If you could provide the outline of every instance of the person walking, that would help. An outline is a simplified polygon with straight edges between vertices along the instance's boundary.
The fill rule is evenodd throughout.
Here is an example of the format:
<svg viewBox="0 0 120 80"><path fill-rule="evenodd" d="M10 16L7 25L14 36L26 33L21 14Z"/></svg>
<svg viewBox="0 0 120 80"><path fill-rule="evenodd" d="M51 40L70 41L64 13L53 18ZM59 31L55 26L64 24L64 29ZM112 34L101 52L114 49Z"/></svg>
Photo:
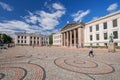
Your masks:
<svg viewBox="0 0 120 80"><path fill-rule="evenodd" d="M89 56L90 56L94 57L93 50L92 46L91 48L90 46L89 52Z"/></svg>

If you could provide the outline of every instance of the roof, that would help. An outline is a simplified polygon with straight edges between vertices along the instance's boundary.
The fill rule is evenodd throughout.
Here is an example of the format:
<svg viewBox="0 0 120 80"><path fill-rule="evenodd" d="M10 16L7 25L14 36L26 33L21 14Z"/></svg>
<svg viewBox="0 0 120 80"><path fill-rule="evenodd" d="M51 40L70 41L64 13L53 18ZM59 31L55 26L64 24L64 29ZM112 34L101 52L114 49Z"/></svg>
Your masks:
<svg viewBox="0 0 120 80"><path fill-rule="evenodd" d="M75 27L79 25L84 25L82 26L86 25L82 22L72 22L74 23L69 23L64 26L61 30L62 31L67 30L67 29Z"/></svg>
<svg viewBox="0 0 120 80"><path fill-rule="evenodd" d="M15 35L19 35L32 36L44 36L40 34L31 33L19 32L15 32Z"/></svg>
<svg viewBox="0 0 120 80"><path fill-rule="evenodd" d="M120 10L118 11L107 15L94 20L87 22L86 25L89 24L93 23L94 22L100 21L101 20L115 15L120 14Z"/></svg>

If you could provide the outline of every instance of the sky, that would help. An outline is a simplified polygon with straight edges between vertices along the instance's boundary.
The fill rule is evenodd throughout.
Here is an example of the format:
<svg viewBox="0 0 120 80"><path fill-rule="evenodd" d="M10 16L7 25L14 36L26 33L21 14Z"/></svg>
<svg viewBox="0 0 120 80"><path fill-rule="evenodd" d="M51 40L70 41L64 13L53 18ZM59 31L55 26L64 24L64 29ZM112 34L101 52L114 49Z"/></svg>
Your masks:
<svg viewBox="0 0 120 80"><path fill-rule="evenodd" d="M92 20L97 19L108 14L115 12L120 10L120 0L0 0L0 32L4 32L9 33L12 35L12 33L17 32L37 33L48 35L52 33L56 33L60 31L68 22L82 22L86 23Z"/></svg>

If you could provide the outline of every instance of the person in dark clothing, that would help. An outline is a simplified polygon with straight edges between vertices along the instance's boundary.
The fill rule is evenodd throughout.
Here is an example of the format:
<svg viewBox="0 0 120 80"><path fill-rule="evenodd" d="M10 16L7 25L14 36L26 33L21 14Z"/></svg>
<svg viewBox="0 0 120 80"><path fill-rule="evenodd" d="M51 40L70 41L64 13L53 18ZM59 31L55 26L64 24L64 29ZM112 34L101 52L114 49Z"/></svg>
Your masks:
<svg viewBox="0 0 120 80"><path fill-rule="evenodd" d="M94 57L93 50L92 46L91 48L90 46L89 52L89 56L90 56Z"/></svg>

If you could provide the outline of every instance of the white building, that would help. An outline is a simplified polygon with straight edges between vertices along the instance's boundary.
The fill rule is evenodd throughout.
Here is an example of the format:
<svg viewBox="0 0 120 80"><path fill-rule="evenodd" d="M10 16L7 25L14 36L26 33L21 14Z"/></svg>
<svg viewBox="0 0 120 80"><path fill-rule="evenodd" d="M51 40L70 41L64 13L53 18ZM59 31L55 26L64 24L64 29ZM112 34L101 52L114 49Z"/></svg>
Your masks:
<svg viewBox="0 0 120 80"><path fill-rule="evenodd" d="M31 45L44 46L49 45L49 37L38 34L32 33L15 33L15 44L22 45Z"/></svg>
<svg viewBox="0 0 120 80"><path fill-rule="evenodd" d="M118 11L113 13L112 13L105 16L97 19L95 20L93 20L87 23L77 22L72 23L68 23L61 29L62 39L62 46L71 47L78 47L79 44L79 47L92 46L107 46L109 42L109 38L110 34L113 34L114 38L114 42L116 46L120 46L120 11Z"/></svg>
<svg viewBox="0 0 120 80"><path fill-rule="evenodd" d="M60 33L55 33L57 34L53 34L53 45L58 46L62 46L62 34Z"/></svg>
<svg viewBox="0 0 120 80"><path fill-rule="evenodd" d="M109 37L111 33L114 35L114 42L116 46L120 46L120 11L113 13L100 18L89 22L85 24L84 35L84 46L91 46L89 45L96 46L107 46L109 42Z"/></svg>

